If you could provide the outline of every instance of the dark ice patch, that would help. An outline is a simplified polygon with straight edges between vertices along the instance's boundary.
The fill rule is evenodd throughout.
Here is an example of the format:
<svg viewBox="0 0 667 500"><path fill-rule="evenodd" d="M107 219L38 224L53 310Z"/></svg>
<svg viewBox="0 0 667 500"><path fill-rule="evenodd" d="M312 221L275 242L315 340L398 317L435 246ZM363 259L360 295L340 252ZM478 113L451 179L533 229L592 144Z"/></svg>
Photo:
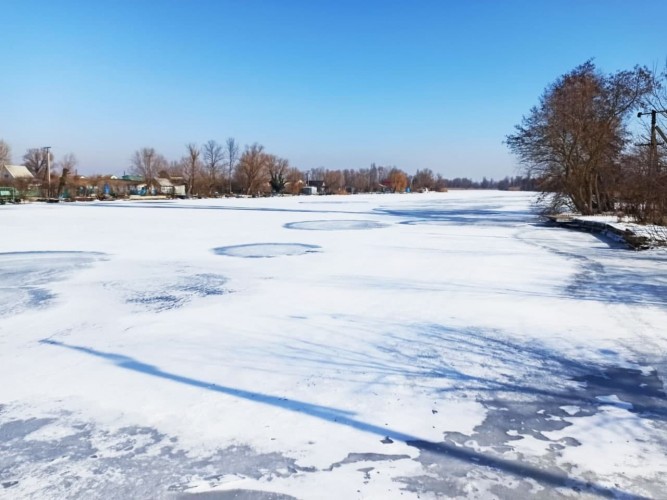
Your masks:
<svg viewBox="0 0 667 500"><path fill-rule="evenodd" d="M247 244L221 247L213 248L213 254L245 258L271 258L275 257L301 255L318 252L321 248L320 246L307 244L295 243L257 243L253 244Z"/></svg>
<svg viewBox="0 0 667 500"><path fill-rule="evenodd" d="M652 421L657 428L667 432L667 397L656 371L643 372L639 370L613 366L600 369L592 367L589 373L571 375L567 384L556 384L550 389L535 388L531 391L512 391L510 386L498 387L491 398L479 398L487 411L486 419L468 435L455 432L444 432L444 442L436 443L417 441L407 443L420 449L420 455L416 460L429 467L430 477L402 478L408 490L416 492L448 491L457 496L465 493L464 485L478 472L480 464L494 470L506 479L509 471L512 485L495 484L492 491L501 498L514 498L537 492L527 480L535 481L548 489L538 491L543 498L561 497L558 489L608 496L624 492L573 478L569 469L565 470L558 466L556 460L564 448L580 446L581 442L567 435L565 430L579 418L592 416L601 411L603 406L609 404L605 399L613 396L629 405L620 407ZM546 454L540 458L539 468L516 451L513 444L523 439L525 435L545 442ZM662 486L641 483L642 487L658 495ZM565 435L557 440L548 438L547 433L564 430ZM512 452L517 459L509 458Z"/></svg>
<svg viewBox="0 0 667 500"><path fill-rule="evenodd" d="M212 489L224 483L224 476L234 475L268 480L314 470L298 466L295 460L278 453L259 453L247 446L231 446L195 459L178 445L178 439L146 426L131 426L112 431L99 427L91 422L81 422L67 412L49 418L11 418L7 412L0 414L0 484L5 489L13 488L20 484L22 478L29 478L33 489L28 493L36 498L75 498L84 497L90 499L127 498L185 499L194 498L253 498L284 500L293 498L286 495L242 489L193 495L186 492L195 480L199 485L203 481ZM28 437L48 425L61 426L68 429L69 435L54 437ZM220 493L228 496L211 496Z"/></svg>
<svg viewBox="0 0 667 500"><path fill-rule="evenodd" d="M106 283L105 287L119 290L123 294L125 302L155 312L162 312L179 308L196 298L224 295L231 292L226 286L227 278L221 275L210 273L200 273L188 275L179 275L147 281Z"/></svg>
<svg viewBox="0 0 667 500"><path fill-rule="evenodd" d="M423 206L418 205L404 208L378 208L374 211L384 214L409 219L400 223L410 225L475 225L496 227L501 226L515 226L538 221L536 216L531 210L503 210L501 205L483 205L470 208L451 207L446 204L435 205L431 203Z"/></svg>
<svg viewBox="0 0 667 500"><path fill-rule="evenodd" d="M597 401L597 406L608 404L603 398L610 396L616 396L620 401L628 404L627 410L638 414L642 417L652 419L657 418L663 421L667 420L667 395L664 390L663 383L656 370L650 370L645 374L642 370L616 367L611 367L603 372L584 375L573 378L578 382L582 383L586 392Z"/></svg>
<svg viewBox="0 0 667 500"><path fill-rule="evenodd" d="M367 220L317 220L315 221L304 221L288 223L284 225L285 228L290 229L302 230L325 231L359 230L364 230L387 227L389 224Z"/></svg>
<svg viewBox="0 0 667 500"><path fill-rule="evenodd" d="M406 459L410 459L409 455L402 454L398 455L394 454L393 455L374 453L349 453L344 459L338 462L334 463L326 469L330 471L341 466L361 462L375 462L392 461Z"/></svg>
<svg viewBox="0 0 667 500"><path fill-rule="evenodd" d="M55 294L47 288L53 282L65 280L73 273L106 258L105 254L97 252L63 251L29 251L27 252L18 252L0 253L0 316L7 316L19 313L26 310L39 308L48 306L55 299Z"/></svg>

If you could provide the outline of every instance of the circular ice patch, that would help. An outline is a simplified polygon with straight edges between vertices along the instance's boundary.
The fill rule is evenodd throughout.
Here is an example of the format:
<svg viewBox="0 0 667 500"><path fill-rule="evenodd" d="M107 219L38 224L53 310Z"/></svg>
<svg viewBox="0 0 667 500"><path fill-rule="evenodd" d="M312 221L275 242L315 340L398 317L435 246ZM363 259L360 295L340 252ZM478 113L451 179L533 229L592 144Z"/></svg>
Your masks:
<svg viewBox="0 0 667 500"><path fill-rule="evenodd" d="M282 256L300 255L317 252L321 247L314 245L291 243L259 243L255 244L249 244L221 247L213 248L214 254L246 258L268 258Z"/></svg>
<svg viewBox="0 0 667 500"><path fill-rule="evenodd" d="M326 231L349 230L363 230L386 227L388 225L380 222L364 220L318 220L316 221L307 221L288 223L284 225L285 228L303 230L321 230Z"/></svg>

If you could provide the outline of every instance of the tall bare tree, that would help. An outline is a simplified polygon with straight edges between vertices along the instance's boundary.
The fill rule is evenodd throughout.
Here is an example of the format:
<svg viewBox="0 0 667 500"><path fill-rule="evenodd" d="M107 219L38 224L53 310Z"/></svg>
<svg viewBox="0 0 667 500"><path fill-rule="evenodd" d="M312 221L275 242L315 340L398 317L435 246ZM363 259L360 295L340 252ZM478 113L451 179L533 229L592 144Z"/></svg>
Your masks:
<svg viewBox="0 0 667 500"><path fill-rule="evenodd" d="M68 182L69 175L73 171L77 164L77 159L73 153L65 154L58 164L61 169L61 173L60 178L58 183L56 196L59 198L63 192Z"/></svg>
<svg viewBox="0 0 667 500"><path fill-rule="evenodd" d="M175 178L184 178L184 165L182 160L171 160L165 167L165 168L159 171L158 174L161 177L169 178L173 180Z"/></svg>
<svg viewBox="0 0 667 500"><path fill-rule="evenodd" d="M47 167L49 163L53 166L53 154L42 148L33 148L27 150L23 157L23 165L27 167L36 178L42 179L46 179L47 175Z"/></svg>
<svg viewBox="0 0 667 500"><path fill-rule="evenodd" d="M285 175L286 179L286 188L290 194L299 194L304 184L303 174L298 168L294 167L290 167L287 171Z"/></svg>
<svg viewBox="0 0 667 500"><path fill-rule="evenodd" d="M194 143L190 143L186 145L187 153L183 160L184 167L183 172L187 187L187 195L191 196L198 178L201 167L199 158L201 154L199 147Z"/></svg>
<svg viewBox="0 0 667 500"><path fill-rule="evenodd" d="M326 170L323 175L324 187L326 194L337 194L341 192L345 186L345 180L343 172L339 170Z"/></svg>
<svg viewBox="0 0 667 500"><path fill-rule="evenodd" d="M231 195L232 191L232 173L239 159L239 148L238 144L234 138L232 136L226 140L225 145L225 150L224 154L227 161L228 171L229 176L228 181L228 190Z"/></svg>
<svg viewBox="0 0 667 500"><path fill-rule="evenodd" d="M237 164L237 169L239 180L246 194L254 194L260 191L268 173L268 165L270 156L264 152L264 147L256 143L246 147Z"/></svg>
<svg viewBox="0 0 667 500"><path fill-rule="evenodd" d="M167 168L168 164L166 160L163 156L156 152L154 148L145 147L135 152L131 159L131 169L133 173L142 177L146 183L147 189L154 183L154 179L158 176L159 171Z"/></svg>
<svg viewBox="0 0 667 500"><path fill-rule="evenodd" d="M64 155L58 164L62 170L66 169L70 172L72 172L78 163L76 156L72 152Z"/></svg>
<svg viewBox="0 0 667 500"><path fill-rule="evenodd" d="M7 164L11 164L11 149L8 143L1 139L0 140L0 167Z"/></svg>
<svg viewBox="0 0 667 500"><path fill-rule="evenodd" d="M208 183L209 195L212 195L216 189L218 178L223 165L225 154L223 147L214 140L210 140L202 146L202 155L208 178Z"/></svg>

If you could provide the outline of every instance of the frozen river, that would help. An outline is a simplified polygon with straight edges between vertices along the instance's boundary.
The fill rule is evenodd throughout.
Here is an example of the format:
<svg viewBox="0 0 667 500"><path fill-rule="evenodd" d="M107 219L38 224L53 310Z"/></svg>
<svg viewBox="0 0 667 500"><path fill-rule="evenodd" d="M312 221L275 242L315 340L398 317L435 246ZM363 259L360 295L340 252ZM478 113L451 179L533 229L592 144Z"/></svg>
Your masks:
<svg viewBox="0 0 667 500"><path fill-rule="evenodd" d="M542 226L531 210L531 193L455 191L425 194L3 206L0 213L0 498L316 499L469 497L476 498L571 497L663 497L667 484L667 252L632 252L590 234Z"/></svg>

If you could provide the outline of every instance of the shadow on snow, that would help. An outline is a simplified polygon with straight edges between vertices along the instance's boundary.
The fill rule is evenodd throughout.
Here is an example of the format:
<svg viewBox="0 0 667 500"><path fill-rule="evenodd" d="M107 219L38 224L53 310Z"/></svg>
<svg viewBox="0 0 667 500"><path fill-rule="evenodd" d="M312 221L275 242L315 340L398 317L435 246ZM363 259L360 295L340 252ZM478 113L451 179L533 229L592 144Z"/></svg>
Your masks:
<svg viewBox="0 0 667 500"><path fill-rule="evenodd" d="M475 466L486 466L522 478L528 478L550 486L571 488L578 491L585 490L595 494L607 497L628 496L629 494L616 488L609 488L586 481L569 477L564 472L544 470L529 464L488 455L455 444L430 442L399 431L365 422L356 418L353 412L270 395L257 392L233 388L171 373L152 365L146 364L128 356L100 351L87 347L72 345L57 341L45 339L39 343L65 348L107 360L124 369L190 386L236 397L306 415L340 425L346 426L382 437L402 441L423 451L437 454Z"/></svg>
<svg viewBox="0 0 667 500"><path fill-rule="evenodd" d="M507 226L531 223L537 221L537 215L530 210L497 210L495 206L488 206L484 205L470 208L451 208L445 207L439 208L409 208L401 209L379 208L375 209L376 212L410 219L400 223L409 225L428 224L467 225L471 224L476 225Z"/></svg>
<svg viewBox="0 0 667 500"><path fill-rule="evenodd" d="M618 353L608 350L600 351L598 357L609 359L607 364L569 358L540 345L513 341L499 337L494 331L475 328L456 329L434 324L426 324L411 327L417 329L417 333L383 332L381 344L375 345L375 352L331 345L310 340L289 339L278 348L258 352L258 356L278 356L289 364L328 367L336 373L345 373L350 381L355 375L372 376L375 383L393 383L398 378L409 379L413 386L430 388L439 393L464 391L474 393L485 401L487 394L516 397L518 395L545 398L553 408L568 405L577 405L595 414L601 404L599 397L614 394L622 401L631 404L629 411L643 418L667 421L667 396L655 370L642 371L636 368L618 367ZM452 387L434 388L425 381L455 382ZM479 366L483 368L485 376L473 375ZM564 411L555 411L562 416Z"/></svg>
<svg viewBox="0 0 667 500"><path fill-rule="evenodd" d="M326 209L322 210L315 209L299 208L253 207L231 206L209 205L195 205L177 204L169 201L161 202L154 202L143 201L130 204L119 202L103 203L87 205L82 205L91 207L104 208L130 208L159 209L204 210L238 211L261 212L300 213L306 213L310 214L314 213L335 214L368 214L368 211L350 211Z"/></svg>
<svg viewBox="0 0 667 500"><path fill-rule="evenodd" d="M661 273L657 272L653 262L665 261L664 255L639 254L628 250L626 245L608 238L601 234L591 233L592 237L606 244L606 248L580 247L559 243L554 247L554 242L547 239L516 238L520 241L576 263L578 269L563 289L566 298L578 300L589 300L615 304L622 304L663 306L667 305L667 278ZM640 264L648 261L651 265L645 267Z"/></svg>

